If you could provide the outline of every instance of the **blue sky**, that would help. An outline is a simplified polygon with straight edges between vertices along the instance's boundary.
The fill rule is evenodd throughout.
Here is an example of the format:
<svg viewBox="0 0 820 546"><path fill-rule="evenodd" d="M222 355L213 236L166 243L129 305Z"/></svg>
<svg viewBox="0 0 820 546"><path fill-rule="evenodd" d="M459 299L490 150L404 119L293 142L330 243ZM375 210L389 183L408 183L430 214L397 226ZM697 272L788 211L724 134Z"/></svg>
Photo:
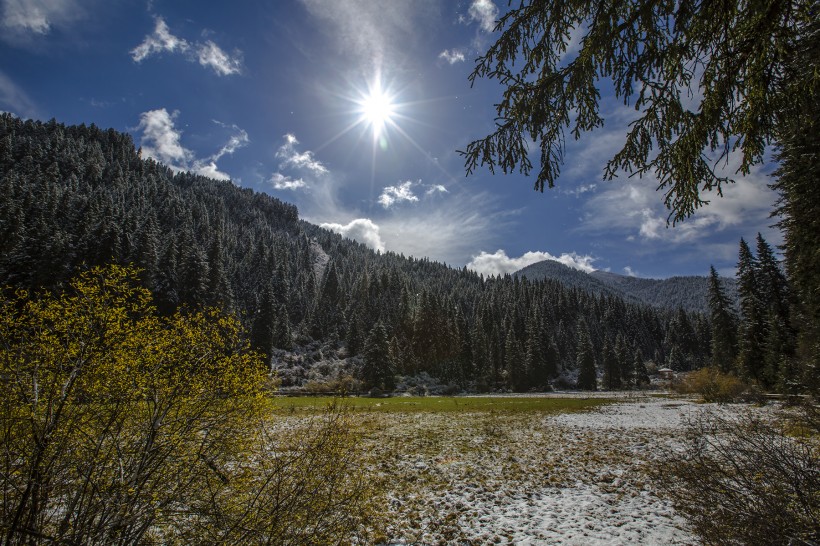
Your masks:
<svg viewBox="0 0 820 546"><path fill-rule="evenodd" d="M549 257L585 270L598 269L647 277L706 274L711 263L723 274L733 274L740 236L751 241L759 230L775 246L783 241L768 215L777 196L767 188L774 165L761 165L681 225L666 227L667 212L653 178L602 181L603 165L617 152L634 111L605 93L601 101L606 127L568 143L566 161L556 188L539 193L532 190L533 178L480 171L466 178L459 149L491 131L499 89L494 82L480 81L471 89L467 79L476 58L494 40L493 22L507 6L503 0L304 0L221 2L184 1L0 0L0 109L27 118L99 125L131 133L143 152L179 170L190 170L262 191L298 206L301 218L333 229L374 247L472 268L487 274L509 272ZM736 163L732 157L721 169L733 175Z"/></svg>

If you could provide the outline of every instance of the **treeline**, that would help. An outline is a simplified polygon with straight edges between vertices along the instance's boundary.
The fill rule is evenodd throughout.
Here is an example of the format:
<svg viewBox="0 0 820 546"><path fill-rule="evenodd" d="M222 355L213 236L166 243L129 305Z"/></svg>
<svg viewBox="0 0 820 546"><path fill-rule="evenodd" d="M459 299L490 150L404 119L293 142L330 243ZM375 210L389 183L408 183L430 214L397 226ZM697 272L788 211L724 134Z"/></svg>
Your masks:
<svg viewBox="0 0 820 546"><path fill-rule="evenodd" d="M809 381L803 373L795 353L797 334L792 317L793 297L786 277L771 247L758 232L755 253L742 238L739 247L739 259L737 267L738 289L740 300L740 315L736 315L731 304L720 285L715 270L711 268L710 285L710 310L713 327L712 350L712 366L725 373L732 373L767 388L789 393L800 392Z"/></svg>
<svg viewBox="0 0 820 546"><path fill-rule="evenodd" d="M5 113L0 118L0 266L0 285L26 289L57 288L79 270L108 263L136 263L161 312L168 315L181 306L215 305L237 314L251 337L252 346L267 356L317 343L353 362L357 375L369 385L389 385L392 375L426 372L445 381L477 388L525 390L548 387L557 377L574 383L581 360L590 352L597 375L604 375L604 387L630 386L645 380L645 363L685 370L708 363L712 344L710 320L698 314L652 308L609 295L595 295L549 280L529 281L508 276L486 279L470 271L390 253L377 253L360 244L299 220L296 208L269 196L188 173L178 173L149 159L143 159L128 135L92 126L65 126L56 122L24 121Z"/></svg>

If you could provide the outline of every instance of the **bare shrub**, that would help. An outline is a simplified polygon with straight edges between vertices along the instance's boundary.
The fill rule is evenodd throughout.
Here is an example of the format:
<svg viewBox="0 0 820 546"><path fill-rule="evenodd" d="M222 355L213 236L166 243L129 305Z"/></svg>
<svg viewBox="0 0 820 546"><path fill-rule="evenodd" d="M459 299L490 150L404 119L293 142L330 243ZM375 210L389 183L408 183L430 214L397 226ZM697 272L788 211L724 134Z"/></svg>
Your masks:
<svg viewBox="0 0 820 546"><path fill-rule="evenodd" d="M707 367L687 374L684 378L674 384L675 391L684 394L699 394L706 402L727 403L734 402L747 398L752 390L751 386L734 375L723 373L716 369Z"/></svg>
<svg viewBox="0 0 820 546"><path fill-rule="evenodd" d="M670 453L666 462L654 471L654 477L679 511L688 517L695 531L705 543L718 545L759 544L807 545L820 543L820 465L818 461L818 428L817 412L804 411L798 416L776 422L764 420L748 411L732 418L707 415L690 424L682 451Z"/></svg>
<svg viewBox="0 0 820 546"><path fill-rule="evenodd" d="M257 446L241 461L235 460L221 473L214 475L196 505L174 530L175 538L185 543L306 545L346 543L355 538L366 543L369 530L378 526L375 500L378 487L371 481L366 481L358 436L351 425L347 411L334 403L322 415L304 419L284 427L273 427L263 422Z"/></svg>

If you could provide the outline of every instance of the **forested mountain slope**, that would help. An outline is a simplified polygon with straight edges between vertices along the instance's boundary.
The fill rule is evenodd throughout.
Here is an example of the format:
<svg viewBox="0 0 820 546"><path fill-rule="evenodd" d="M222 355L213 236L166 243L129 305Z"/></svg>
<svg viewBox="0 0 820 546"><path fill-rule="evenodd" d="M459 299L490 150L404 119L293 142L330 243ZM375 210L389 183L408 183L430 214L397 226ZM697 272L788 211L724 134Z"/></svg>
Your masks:
<svg viewBox="0 0 820 546"><path fill-rule="evenodd" d="M445 381L477 388L541 389L560 374L572 378L578 349L576 330L587 330L600 367L606 364L626 381L635 381L636 364L652 359L663 364L672 357L677 367L696 367L707 357L710 325L702 315L657 309L607 293L567 286L557 281L507 277L485 279L472 272L429 261L373 251L363 245L299 220L296 208L277 199L223 182L173 170L140 156L129 135L100 128L25 121L3 113L0 126L0 285L21 288L51 288L63 282L80 269L109 262L137 264L163 313L182 305L214 305L239 314L256 348L275 360L315 367L329 360L344 361L346 370L370 385L390 385L393 375L426 372ZM618 360L604 362L610 349Z"/></svg>
<svg viewBox="0 0 820 546"><path fill-rule="evenodd" d="M638 302L666 309L675 309L682 308L687 311L699 313L709 313L708 296L709 286L708 277L692 276L673 277L665 279L652 279L633 277L598 270L588 273L566 266L553 260L546 260L523 268L513 275L520 277L526 277L531 280L548 279L558 280L566 285L599 294L606 294L618 296L630 302ZM728 299L736 307L738 298L736 281L732 279L722 278L721 283Z"/></svg>

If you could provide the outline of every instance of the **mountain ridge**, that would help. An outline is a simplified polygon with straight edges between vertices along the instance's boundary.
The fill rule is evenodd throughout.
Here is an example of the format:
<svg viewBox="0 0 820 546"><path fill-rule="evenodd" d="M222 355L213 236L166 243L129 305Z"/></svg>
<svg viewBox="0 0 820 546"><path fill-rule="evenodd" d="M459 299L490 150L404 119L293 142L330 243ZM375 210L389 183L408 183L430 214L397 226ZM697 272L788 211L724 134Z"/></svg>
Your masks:
<svg viewBox="0 0 820 546"><path fill-rule="evenodd" d="M565 265L554 260L545 260L525 267L512 274L517 277L526 277L530 280L554 279L568 286L591 291L599 294L616 295L632 302L638 302L665 309L673 309L682 308L688 312L708 313L708 276L674 276L663 279L656 279L627 276L601 270L596 270L589 273ZM729 278L721 277L722 286L729 300L736 306L738 300L736 281Z"/></svg>
<svg viewBox="0 0 820 546"><path fill-rule="evenodd" d="M709 346L708 321L704 316L654 307L616 295L614 289L582 291L552 279L525 281L508 276L486 279L473 271L388 252L381 253L298 218L298 209L269 195L190 173L177 172L153 160L141 158L129 135L92 126L67 126L54 121L26 121L0 113L0 270L0 286L34 291L57 289L80 271L99 264L135 264L163 315L182 307L215 306L240 317L251 345L272 364L289 366L279 377L294 387L311 382L327 384L356 376L370 387L391 376L417 376L424 373L473 391L542 389L574 385L580 337L588 340L595 355L615 346L626 384L633 385L644 362L666 362L673 353L681 370L696 367L706 360ZM362 366L367 354L378 361L379 375L365 375ZM375 331L381 335L381 345L367 352Z"/></svg>

